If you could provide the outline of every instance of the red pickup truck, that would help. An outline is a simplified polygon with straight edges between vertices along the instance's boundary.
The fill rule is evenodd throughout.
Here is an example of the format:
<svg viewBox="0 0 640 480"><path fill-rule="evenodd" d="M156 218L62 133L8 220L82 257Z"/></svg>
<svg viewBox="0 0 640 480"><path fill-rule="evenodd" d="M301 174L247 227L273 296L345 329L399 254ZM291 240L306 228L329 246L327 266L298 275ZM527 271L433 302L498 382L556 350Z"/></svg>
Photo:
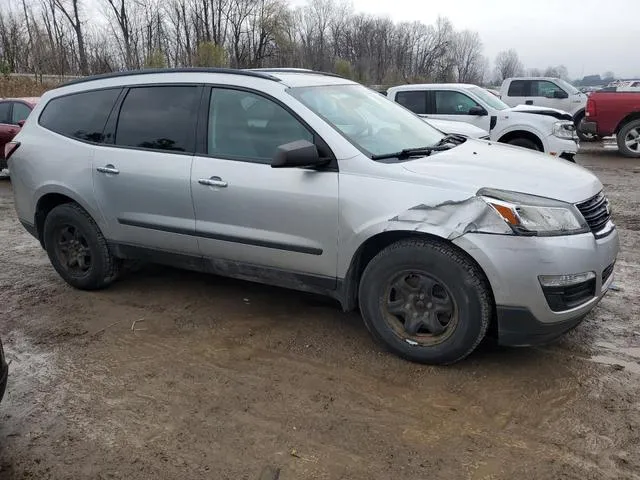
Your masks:
<svg viewBox="0 0 640 480"><path fill-rule="evenodd" d="M596 91L590 95L587 101L585 117L582 127L582 131L603 137L616 134L619 151L625 156L640 158L640 92Z"/></svg>

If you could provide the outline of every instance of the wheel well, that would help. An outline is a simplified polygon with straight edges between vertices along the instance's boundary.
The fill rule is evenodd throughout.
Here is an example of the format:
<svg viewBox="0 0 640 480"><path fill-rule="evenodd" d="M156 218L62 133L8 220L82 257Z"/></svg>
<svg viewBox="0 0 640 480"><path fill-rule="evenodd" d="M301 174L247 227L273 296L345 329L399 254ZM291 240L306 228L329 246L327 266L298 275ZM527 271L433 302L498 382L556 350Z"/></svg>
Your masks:
<svg viewBox="0 0 640 480"><path fill-rule="evenodd" d="M622 119L614 131L616 134L628 123L632 121L639 120L640 120L640 111L636 111L638 112L633 112L629 114L624 118Z"/></svg>
<svg viewBox="0 0 640 480"><path fill-rule="evenodd" d="M437 242L445 243L461 252L478 268L487 283L492 302L495 304L491 285L483 269L472 257L459 247L447 240L437 236L415 231L390 231L380 233L366 240L357 250L352 260L343 285L341 302L344 310L347 311L354 310L358 304L358 293L360 280L365 269L369 262L382 250L395 242L406 239L421 238ZM495 323L495 318L490 322ZM490 331L493 327L490 324Z"/></svg>
<svg viewBox="0 0 640 480"><path fill-rule="evenodd" d="M581 109L573 115L573 120L576 124L584 117L585 113L585 109Z"/></svg>
<svg viewBox="0 0 640 480"><path fill-rule="evenodd" d="M35 220L35 224L37 231L38 237L43 248L45 247L43 235L44 223L47 216L52 209L62 204L69 203L75 203L73 199L65 195L56 193L48 193L39 199L36 207Z"/></svg>
<svg viewBox="0 0 640 480"><path fill-rule="evenodd" d="M524 138L532 141L538 147L540 151L544 151L544 146L542 142L539 137L532 133L527 131L521 130L516 130L506 134L497 141L503 143L507 143L512 140L519 138Z"/></svg>

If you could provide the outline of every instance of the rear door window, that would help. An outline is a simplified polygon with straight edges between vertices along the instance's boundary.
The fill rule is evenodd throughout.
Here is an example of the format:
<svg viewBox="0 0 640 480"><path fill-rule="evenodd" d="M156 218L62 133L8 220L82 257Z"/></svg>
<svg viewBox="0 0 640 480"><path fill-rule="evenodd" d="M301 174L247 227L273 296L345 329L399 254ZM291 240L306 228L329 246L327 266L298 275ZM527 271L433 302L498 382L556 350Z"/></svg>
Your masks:
<svg viewBox="0 0 640 480"><path fill-rule="evenodd" d="M396 102L415 113L420 115L423 114L427 114L427 91L400 91L396 93Z"/></svg>
<svg viewBox="0 0 640 480"><path fill-rule="evenodd" d="M115 145L176 152L195 152L196 121L202 88L198 86L172 86L152 86L131 88L123 102L120 110L115 137Z"/></svg>
<svg viewBox="0 0 640 480"><path fill-rule="evenodd" d="M18 124L18 122L26 120L31 111L30 107L20 102L14 102L13 106L12 117L12 124Z"/></svg>
<svg viewBox="0 0 640 480"><path fill-rule="evenodd" d="M104 141L103 131L108 117L121 90L121 88L82 92L52 99L45 107L39 119L40 126L63 135L85 141L100 143Z"/></svg>
<svg viewBox="0 0 640 480"><path fill-rule="evenodd" d="M508 96L513 97L521 97L528 96L529 87L530 81L520 80L513 80L509 86L508 92Z"/></svg>
<svg viewBox="0 0 640 480"><path fill-rule="evenodd" d="M0 124L6 124L10 123L9 119L10 120L9 116L10 112L11 104L10 102L0 102Z"/></svg>

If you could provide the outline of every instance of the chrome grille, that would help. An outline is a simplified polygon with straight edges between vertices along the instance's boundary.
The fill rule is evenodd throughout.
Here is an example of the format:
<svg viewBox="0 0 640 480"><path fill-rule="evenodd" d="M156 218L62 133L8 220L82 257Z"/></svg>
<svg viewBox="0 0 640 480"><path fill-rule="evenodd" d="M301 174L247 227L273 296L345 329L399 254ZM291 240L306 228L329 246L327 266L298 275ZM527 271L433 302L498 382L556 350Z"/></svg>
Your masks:
<svg viewBox="0 0 640 480"><path fill-rule="evenodd" d="M576 205L584 217L589 226L594 233L600 232L604 228L611 217L611 213L609 201L601 191L599 194L583 202Z"/></svg>

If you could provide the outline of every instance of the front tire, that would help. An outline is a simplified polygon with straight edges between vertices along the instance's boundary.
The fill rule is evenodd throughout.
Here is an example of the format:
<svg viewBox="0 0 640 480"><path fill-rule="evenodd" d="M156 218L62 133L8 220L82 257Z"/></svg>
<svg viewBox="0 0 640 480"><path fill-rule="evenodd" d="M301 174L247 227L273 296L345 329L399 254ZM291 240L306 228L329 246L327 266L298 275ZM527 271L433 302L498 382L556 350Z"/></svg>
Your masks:
<svg viewBox="0 0 640 480"><path fill-rule="evenodd" d="M625 156L633 158L640 158L640 120L636 120L627 123L620 129L617 135L617 142L619 151Z"/></svg>
<svg viewBox="0 0 640 480"><path fill-rule="evenodd" d="M463 253L447 243L421 239L402 240L382 250L366 267L360 283L359 294L360 308L365 324L375 338L399 356L414 362L429 364L450 364L462 360L474 350L485 336L493 311L493 303L488 283L476 264Z"/></svg>
<svg viewBox="0 0 640 480"><path fill-rule="evenodd" d="M78 205L73 203L68 203L57 206L50 211L45 220L43 235L46 250L53 267L64 280L73 287L84 290L94 290L106 287L117 277L120 262L110 252L106 240L95 222L87 212Z"/></svg>
<svg viewBox="0 0 640 480"><path fill-rule="evenodd" d="M521 138L517 138L507 141L508 144L537 151L541 151L539 147L536 143L529 139L520 137Z"/></svg>

